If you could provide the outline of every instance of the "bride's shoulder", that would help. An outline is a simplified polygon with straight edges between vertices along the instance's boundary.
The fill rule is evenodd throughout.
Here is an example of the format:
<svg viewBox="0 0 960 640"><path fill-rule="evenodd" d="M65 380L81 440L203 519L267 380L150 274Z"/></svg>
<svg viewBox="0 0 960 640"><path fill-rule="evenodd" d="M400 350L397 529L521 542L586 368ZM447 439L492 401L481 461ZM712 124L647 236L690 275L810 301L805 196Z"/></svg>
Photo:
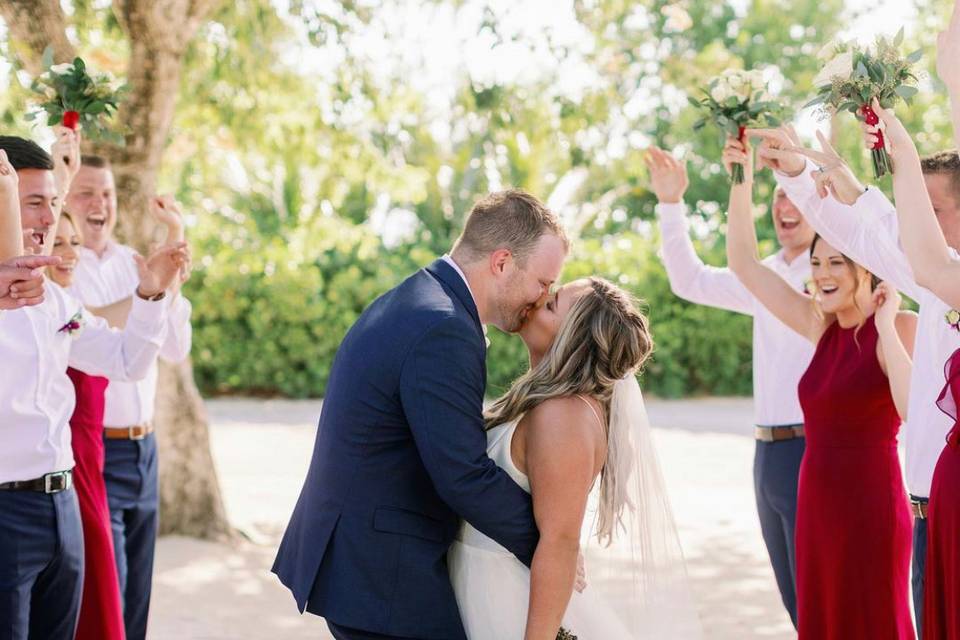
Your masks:
<svg viewBox="0 0 960 640"><path fill-rule="evenodd" d="M525 427L533 436L546 435L554 443L561 441L567 446L583 443L596 443L604 434L603 426L599 421L601 409L598 403L593 399L585 399L580 396L566 396L547 399L538 405L525 416Z"/></svg>

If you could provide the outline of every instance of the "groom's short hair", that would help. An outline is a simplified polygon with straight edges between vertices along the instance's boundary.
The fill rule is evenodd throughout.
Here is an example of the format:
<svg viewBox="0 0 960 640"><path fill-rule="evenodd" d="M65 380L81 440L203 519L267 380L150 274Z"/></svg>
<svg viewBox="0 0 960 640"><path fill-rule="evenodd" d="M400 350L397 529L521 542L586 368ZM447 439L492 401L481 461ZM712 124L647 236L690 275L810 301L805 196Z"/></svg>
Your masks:
<svg viewBox="0 0 960 640"><path fill-rule="evenodd" d="M924 174L942 174L948 176L955 197L960 203L960 153L956 150L948 150L921 159L922 170Z"/></svg>
<svg viewBox="0 0 960 640"><path fill-rule="evenodd" d="M50 171L54 170L54 163L52 157L38 145L31 140L16 136L0 136L0 148L6 152L10 165L17 171L28 169L34 169Z"/></svg>
<svg viewBox="0 0 960 640"><path fill-rule="evenodd" d="M478 260L499 249L508 249L519 263L523 264L541 237L549 233L563 240L565 247L569 248L569 241L558 217L534 196L521 190L512 189L492 193L479 200L468 214L463 232L454 245L453 253L468 261Z"/></svg>

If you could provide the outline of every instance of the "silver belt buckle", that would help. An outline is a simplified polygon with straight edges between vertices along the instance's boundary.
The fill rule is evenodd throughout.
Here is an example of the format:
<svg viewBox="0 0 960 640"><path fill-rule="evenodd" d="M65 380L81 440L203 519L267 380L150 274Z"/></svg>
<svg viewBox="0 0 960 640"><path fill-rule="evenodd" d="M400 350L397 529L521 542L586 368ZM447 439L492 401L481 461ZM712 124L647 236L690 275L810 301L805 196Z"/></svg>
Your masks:
<svg viewBox="0 0 960 640"><path fill-rule="evenodd" d="M49 494L58 493L66 490L70 488L70 472L66 471L62 471L44 475L44 493Z"/></svg>
<svg viewBox="0 0 960 640"><path fill-rule="evenodd" d="M140 425L136 425L128 427L128 439L135 441L143 440L146 436L147 429ZM135 429L142 429L141 434L135 434Z"/></svg>

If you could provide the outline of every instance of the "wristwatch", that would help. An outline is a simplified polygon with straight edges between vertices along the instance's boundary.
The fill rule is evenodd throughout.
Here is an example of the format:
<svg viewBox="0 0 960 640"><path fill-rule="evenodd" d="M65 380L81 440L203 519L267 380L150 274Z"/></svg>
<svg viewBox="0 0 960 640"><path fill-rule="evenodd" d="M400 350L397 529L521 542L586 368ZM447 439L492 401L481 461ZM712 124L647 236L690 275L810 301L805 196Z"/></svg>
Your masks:
<svg viewBox="0 0 960 640"><path fill-rule="evenodd" d="M136 290L136 295L140 298L147 301L158 301L163 299L166 294L165 289L156 294L152 296L145 296L141 294L139 287Z"/></svg>

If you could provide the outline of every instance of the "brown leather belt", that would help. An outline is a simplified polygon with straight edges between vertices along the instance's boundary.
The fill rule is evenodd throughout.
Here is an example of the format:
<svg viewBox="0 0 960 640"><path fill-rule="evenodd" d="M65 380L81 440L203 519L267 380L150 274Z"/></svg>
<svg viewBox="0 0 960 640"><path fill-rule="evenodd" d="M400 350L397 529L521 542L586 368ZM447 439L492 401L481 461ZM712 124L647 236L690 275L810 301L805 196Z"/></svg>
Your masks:
<svg viewBox="0 0 960 640"><path fill-rule="evenodd" d="M15 481L0 484L0 490L9 491L32 491L53 494L68 490L72 485L72 470L63 471L45 474L44 476L32 480L22 481Z"/></svg>
<svg viewBox="0 0 960 640"><path fill-rule="evenodd" d="M141 440L147 437L154 429L150 423L145 425L138 425L127 427L104 427L104 438L116 440Z"/></svg>
<svg viewBox="0 0 960 640"><path fill-rule="evenodd" d="M927 519L928 513L928 501L926 500L911 499L910 501L912 513L916 519Z"/></svg>
<svg viewBox="0 0 960 640"><path fill-rule="evenodd" d="M789 426L755 427L755 438L760 441L767 442L773 442L789 440L805 437L804 425L787 425Z"/></svg>

